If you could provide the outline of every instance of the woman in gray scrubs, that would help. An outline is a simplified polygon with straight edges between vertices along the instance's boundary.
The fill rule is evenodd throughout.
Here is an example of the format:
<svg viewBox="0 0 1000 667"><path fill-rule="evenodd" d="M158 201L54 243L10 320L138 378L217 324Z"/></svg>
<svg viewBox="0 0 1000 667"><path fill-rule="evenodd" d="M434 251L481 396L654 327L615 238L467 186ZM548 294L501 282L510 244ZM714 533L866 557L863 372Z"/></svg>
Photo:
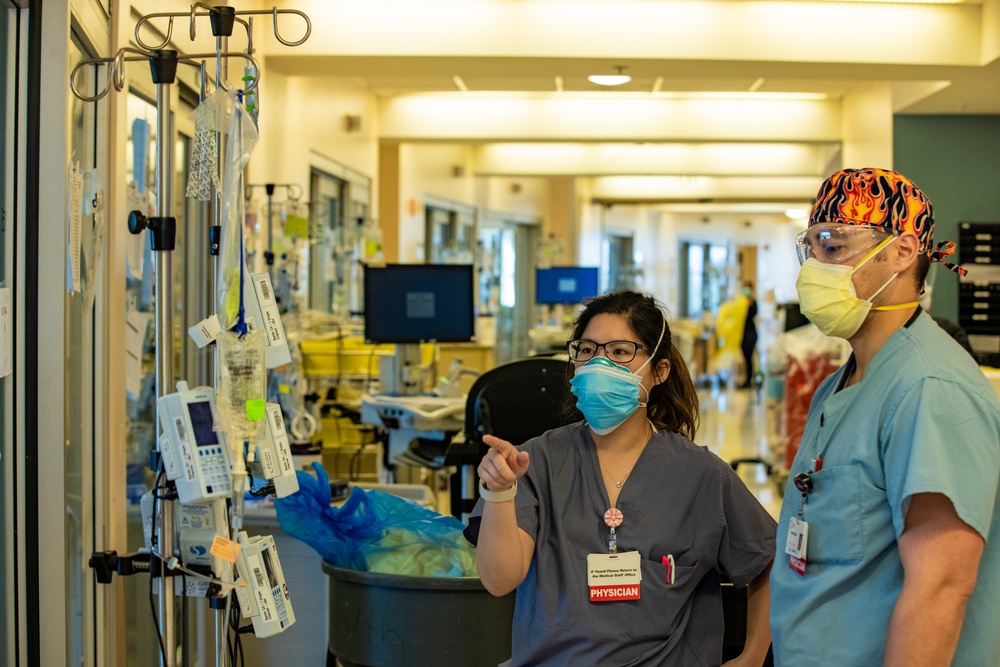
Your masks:
<svg viewBox="0 0 1000 667"><path fill-rule="evenodd" d="M769 645L769 571L774 552L775 523L725 461L692 442L698 423L698 398L685 365L672 341L662 310L651 297L630 291L617 291L590 301L578 319L568 348L573 370L570 387L585 421L554 429L517 447L492 435L483 438L490 448L479 467L481 497L471 520L479 523L476 565L486 589L498 597L517 589L510 665L719 665L722 659L723 622L720 583L722 574L739 587L749 585L747 640L743 654L729 664L762 665Z"/></svg>

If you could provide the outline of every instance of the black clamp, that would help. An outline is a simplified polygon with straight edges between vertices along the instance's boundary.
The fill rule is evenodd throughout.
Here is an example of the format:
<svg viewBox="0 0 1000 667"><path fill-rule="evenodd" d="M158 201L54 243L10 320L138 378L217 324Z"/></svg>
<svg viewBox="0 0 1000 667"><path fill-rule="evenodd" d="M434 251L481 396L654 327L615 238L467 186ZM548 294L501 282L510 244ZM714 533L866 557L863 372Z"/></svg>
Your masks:
<svg viewBox="0 0 1000 667"><path fill-rule="evenodd" d="M128 220L128 229L133 234L139 234L145 229L150 229L151 248L155 251L171 251L175 249L176 233L176 219L172 217L147 217L140 211L136 210L129 213Z"/></svg>
<svg viewBox="0 0 1000 667"><path fill-rule="evenodd" d="M92 553L87 565L94 569L97 582L103 584L110 584L115 573L121 576L128 576L139 573L150 573L151 567L151 555L147 553L140 553L126 554L119 556L116 551L100 551ZM159 572L153 575L158 576Z"/></svg>
<svg viewBox="0 0 1000 667"><path fill-rule="evenodd" d="M221 226L219 225L209 226L209 254L213 256L218 256L220 252L221 242Z"/></svg>

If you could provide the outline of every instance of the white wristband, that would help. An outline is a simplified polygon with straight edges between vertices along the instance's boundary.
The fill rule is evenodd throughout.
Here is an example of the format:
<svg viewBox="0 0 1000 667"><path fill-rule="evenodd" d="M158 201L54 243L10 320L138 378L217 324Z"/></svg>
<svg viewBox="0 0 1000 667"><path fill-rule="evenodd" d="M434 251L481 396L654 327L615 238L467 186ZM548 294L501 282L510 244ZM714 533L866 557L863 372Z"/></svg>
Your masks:
<svg viewBox="0 0 1000 667"><path fill-rule="evenodd" d="M484 483L481 479L480 484L480 495L486 502L503 502L513 500L517 492L517 480L515 480L513 486L508 489L501 491L489 491Z"/></svg>

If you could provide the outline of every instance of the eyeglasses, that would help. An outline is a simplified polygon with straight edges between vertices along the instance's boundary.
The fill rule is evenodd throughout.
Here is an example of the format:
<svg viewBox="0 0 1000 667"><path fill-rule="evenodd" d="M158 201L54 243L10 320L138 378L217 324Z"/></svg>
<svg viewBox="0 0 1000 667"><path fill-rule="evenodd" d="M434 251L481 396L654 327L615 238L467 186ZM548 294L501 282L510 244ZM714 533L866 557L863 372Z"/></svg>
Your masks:
<svg viewBox="0 0 1000 667"><path fill-rule="evenodd" d="M796 249L800 264L809 258L814 258L824 263L843 263L875 247L890 235L876 227L833 223L821 223L812 226L797 235L796 240Z"/></svg>
<svg viewBox="0 0 1000 667"><path fill-rule="evenodd" d="M571 340L567 344L570 360L580 362L585 362L594 358L600 348L604 348L607 358L613 362L622 364L631 362L642 347L639 343L628 341L612 341L602 344L585 339Z"/></svg>

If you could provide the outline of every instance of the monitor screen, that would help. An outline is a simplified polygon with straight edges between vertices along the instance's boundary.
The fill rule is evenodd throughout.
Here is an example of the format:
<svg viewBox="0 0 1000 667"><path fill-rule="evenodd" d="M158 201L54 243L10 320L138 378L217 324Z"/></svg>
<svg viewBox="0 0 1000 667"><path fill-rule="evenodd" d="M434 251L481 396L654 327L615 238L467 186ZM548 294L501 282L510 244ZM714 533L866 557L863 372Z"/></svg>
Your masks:
<svg viewBox="0 0 1000 667"><path fill-rule="evenodd" d="M802 314L798 303L792 302L780 305L784 308L785 318L784 327L785 332L811 323L806 316Z"/></svg>
<svg viewBox="0 0 1000 667"><path fill-rule="evenodd" d="M598 267L553 267L551 268L540 268L536 270L536 304L570 304L580 303L583 299L598 296Z"/></svg>
<svg viewBox="0 0 1000 667"><path fill-rule="evenodd" d="M364 267L365 318L364 333L368 342L401 344L425 341L450 342L468 342L475 334L473 265L417 264L390 264L383 267Z"/></svg>

